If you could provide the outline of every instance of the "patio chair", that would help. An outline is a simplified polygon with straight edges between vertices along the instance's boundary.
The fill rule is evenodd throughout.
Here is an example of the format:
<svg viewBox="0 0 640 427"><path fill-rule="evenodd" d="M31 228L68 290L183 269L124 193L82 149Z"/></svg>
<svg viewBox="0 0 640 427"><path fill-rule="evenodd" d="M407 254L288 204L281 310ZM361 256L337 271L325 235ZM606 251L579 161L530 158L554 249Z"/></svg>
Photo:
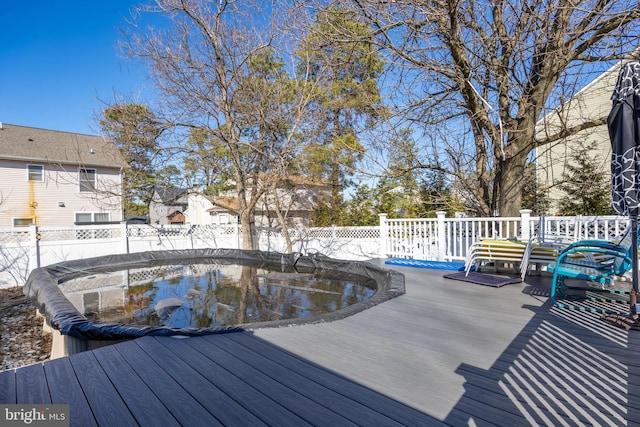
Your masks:
<svg viewBox="0 0 640 427"><path fill-rule="evenodd" d="M628 300L601 296L606 293L619 295L628 294L628 290L615 288L615 278L623 275L632 269L632 237L629 227L618 243L605 240L582 240L571 244L561 251L556 260L548 264L547 270L553 274L550 296L553 303L557 307L608 314L619 314L620 311L605 307L588 307L562 301L583 299L595 301L628 303ZM582 281L580 285L567 283L567 278Z"/></svg>
<svg viewBox="0 0 640 427"><path fill-rule="evenodd" d="M530 273L532 266L536 266L536 270L540 270L552 262L556 261L562 249L569 244L555 243L557 244L531 242L527 246L521 264L521 278L523 282L526 275Z"/></svg>
<svg viewBox="0 0 640 427"><path fill-rule="evenodd" d="M521 278L524 282L526 275L530 272L532 267L535 266L536 270L540 270L552 262L556 261L561 252L575 240L567 236L535 234L528 242L521 264Z"/></svg>
<svg viewBox="0 0 640 427"><path fill-rule="evenodd" d="M525 243L513 240L501 239L487 239L480 240L472 244L467 255L465 263L465 272L467 276L473 267L478 271L483 262L489 262L494 263L494 268L498 263L513 264L516 270L519 268L524 256L527 246Z"/></svg>

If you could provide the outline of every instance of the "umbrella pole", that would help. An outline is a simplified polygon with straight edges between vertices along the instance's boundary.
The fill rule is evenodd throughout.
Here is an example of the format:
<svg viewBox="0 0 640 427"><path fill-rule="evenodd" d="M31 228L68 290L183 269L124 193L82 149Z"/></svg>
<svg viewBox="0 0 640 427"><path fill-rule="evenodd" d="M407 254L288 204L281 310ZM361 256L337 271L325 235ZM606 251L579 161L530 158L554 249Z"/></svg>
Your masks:
<svg viewBox="0 0 640 427"><path fill-rule="evenodd" d="M632 242L632 288L630 294L630 315L634 316L638 314L636 310L638 287L639 278L638 265L638 217L635 215L631 217L631 224L632 228L631 232Z"/></svg>

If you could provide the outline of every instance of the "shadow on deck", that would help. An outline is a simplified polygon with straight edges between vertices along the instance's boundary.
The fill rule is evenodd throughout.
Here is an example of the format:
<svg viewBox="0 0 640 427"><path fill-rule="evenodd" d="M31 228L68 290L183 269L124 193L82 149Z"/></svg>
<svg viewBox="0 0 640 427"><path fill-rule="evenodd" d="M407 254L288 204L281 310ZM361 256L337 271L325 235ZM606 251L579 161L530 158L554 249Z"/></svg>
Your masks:
<svg viewBox="0 0 640 427"><path fill-rule="evenodd" d="M640 424L639 367L640 332L618 329L603 322L598 314L555 308L548 302L540 307L524 307L536 313L532 319L488 371L464 364L455 371L465 378L465 393L445 421L451 425L462 425L473 419L478 425L484 421L498 425L590 425L605 426L636 425ZM541 289L529 287L528 291L541 293Z"/></svg>

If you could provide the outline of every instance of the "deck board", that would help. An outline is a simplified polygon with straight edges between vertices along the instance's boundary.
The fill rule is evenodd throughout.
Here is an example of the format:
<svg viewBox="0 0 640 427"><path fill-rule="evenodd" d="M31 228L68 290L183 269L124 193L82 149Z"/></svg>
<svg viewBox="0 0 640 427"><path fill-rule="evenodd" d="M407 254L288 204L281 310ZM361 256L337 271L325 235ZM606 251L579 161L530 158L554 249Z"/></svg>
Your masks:
<svg viewBox="0 0 640 427"><path fill-rule="evenodd" d="M407 294L338 321L294 327L266 329L184 339L147 337L16 370L0 372L0 403L71 403L72 425L262 425L509 425L640 425L640 331L624 331L607 325L595 314L553 308L548 300L549 276L528 277L526 283L509 285L496 289L442 278L446 271L393 266L406 275Z"/></svg>
<svg viewBox="0 0 640 427"><path fill-rule="evenodd" d="M69 358L79 383L96 419L97 425L135 425L136 421L118 392L108 378L95 356L94 352L83 352L71 356Z"/></svg>
<svg viewBox="0 0 640 427"><path fill-rule="evenodd" d="M150 388L141 379L116 349L112 346L107 346L94 353L98 362L104 370L107 376L118 392L136 420L140 422L151 419L155 419L154 426L168 426L179 426L180 424L166 407Z"/></svg>
<svg viewBox="0 0 640 427"><path fill-rule="evenodd" d="M16 402L46 404L51 403L45 375L44 374L44 368L42 364L32 364L16 371Z"/></svg>
<svg viewBox="0 0 640 427"><path fill-rule="evenodd" d="M235 348L236 354L251 352L264 356L265 366L270 375L281 378L292 386L297 386L311 395L320 402L342 412L344 416L367 425L390 425L396 423L403 425L419 425L425 423L433 423L433 420L427 418L421 413L405 406L400 406L396 402L370 390L344 377L329 373L321 367L310 363L278 348L271 346L249 334L230 334L224 336L225 341L224 348ZM227 341L235 342L238 347L229 347Z"/></svg>
<svg viewBox="0 0 640 427"><path fill-rule="evenodd" d="M15 376L16 370L12 370L14 369L0 372L0 403L11 404L16 404L16 381Z"/></svg>
<svg viewBox="0 0 640 427"><path fill-rule="evenodd" d="M69 415L72 425L89 427L98 425L96 421L71 364L69 358L61 358L50 361L44 364L44 368L52 404L69 404L70 415Z"/></svg>
<svg viewBox="0 0 640 427"><path fill-rule="evenodd" d="M296 396L295 400L285 403L296 412L305 407L305 412L299 415L311 421L323 418L329 425L337 423L343 425L363 423L369 425L400 425L383 414L356 402L346 395L322 385L295 371L294 367L289 364L285 366L280 364L278 360L283 355L268 351L262 352L257 352L250 348L244 347L225 337L221 339L220 347L224 349L231 356L243 361L254 368L253 372L277 382L291 390L296 390L300 397ZM194 340L190 343L206 353L213 346L205 340ZM308 401L314 402L314 406L320 406L313 413L309 413ZM313 370L312 366L307 366L306 374ZM217 360L216 354L212 354L213 359Z"/></svg>
<svg viewBox="0 0 640 427"><path fill-rule="evenodd" d="M213 415L202 406L199 402L159 365L143 351L136 341L130 341L112 347L117 349L123 357L136 373L158 397L163 401L167 408L180 423L185 426L198 424L210 426L222 425Z"/></svg>
<svg viewBox="0 0 640 427"><path fill-rule="evenodd" d="M202 405L217 418L222 425L266 425L260 419L247 410L237 401L222 390L215 384L209 381L180 357L166 348L159 340L152 337L145 337L135 341L156 363L184 388ZM180 344L180 340L165 338L176 344Z"/></svg>
<svg viewBox="0 0 640 427"><path fill-rule="evenodd" d="M176 357L180 357L204 378L213 383L224 393L251 413L265 422L280 425L302 425L306 424L304 420L280 404L269 395L261 392L251 384L240 378L232 372L236 369L244 369L233 366L238 360L232 358L227 367L220 356L217 347L207 345L194 347L190 346L185 346L183 342L179 342L168 340L161 340L162 344L166 346L168 351L175 350ZM257 382L261 381L257 375L251 378ZM187 344L192 341L203 342L199 340L187 340ZM251 402L250 407L245 406L246 402Z"/></svg>
<svg viewBox="0 0 640 427"><path fill-rule="evenodd" d="M276 424L284 423L287 425L318 424L318 420L322 420L321 424L329 426L338 424L347 425L357 425L353 423L349 423L345 418L338 415L330 409L304 396L297 387L293 388L288 387L279 380L265 375L256 367L263 361L243 357L239 354L233 354L223 346L211 345L203 340L186 340L186 345L191 341L204 344L198 346L206 356L239 380L249 385L261 395L270 398L271 402L269 410L274 411L273 417L283 417L272 421ZM279 408L285 408L288 414L279 414ZM269 418L264 422L273 423ZM172 343L165 340L168 344Z"/></svg>

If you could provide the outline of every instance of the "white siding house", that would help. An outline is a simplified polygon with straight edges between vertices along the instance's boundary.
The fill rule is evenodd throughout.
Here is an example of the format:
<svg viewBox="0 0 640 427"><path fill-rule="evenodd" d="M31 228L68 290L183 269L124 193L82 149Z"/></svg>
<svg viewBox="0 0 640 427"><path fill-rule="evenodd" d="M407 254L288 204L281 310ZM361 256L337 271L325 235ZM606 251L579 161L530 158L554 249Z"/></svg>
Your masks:
<svg viewBox="0 0 640 427"><path fill-rule="evenodd" d="M122 193L122 170L127 166L117 147L111 142L102 137L6 124L0 124L0 228L28 226L32 224L43 226L66 226L85 223L119 222L123 220Z"/></svg>
<svg viewBox="0 0 640 427"><path fill-rule="evenodd" d="M289 177L282 180L274 191L267 193L260 198L255 210L255 222L256 226L275 227L280 226L275 211L275 198L277 194L281 208L287 219L287 225L291 227L303 226L310 227L310 217L320 198L327 196L330 191L328 186L302 177ZM239 220L238 212L239 208L239 202L235 191L230 191L218 196L207 196L197 189L192 189L184 193L182 200L186 199L188 205L184 211L185 223L195 225L218 225L237 224ZM168 209L165 205L165 211L173 210L175 204ZM162 210L159 205L156 210Z"/></svg>
<svg viewBox="0 0 640 427"><path fill-rule="evenodd" d="M234 197L207 196L196 190L189 193L188 200L188 207L185 213L185 219L188 224L199 225L221 225L234 224L238 223L238 217L235 211L225 208L230 207L237 210L237 201ZM226 207L216 206L216 202L222 202Z"/></svg>
<svg viewBox="0 0 640 427"><path fill-rule="evenodd" d="M556 214L559 200L568 196L553 185L561 181L572 159L571 153L578 147L595 143L595 147L589 155L597 160L603 174L610 177L611 148L607 125L598 126L583 130L559 141L537 149L536 164L537 180L540 188L545 188L551 204L548 214ZM538 124L536 129L537 139L543 139L546 135L553 135L558 133L564 128L570 128L581 124L586 121L606 118L611 110L612 105L611 98L616 82L621 63L617 63L578 92L569 100L542 119Z"/></svg>

